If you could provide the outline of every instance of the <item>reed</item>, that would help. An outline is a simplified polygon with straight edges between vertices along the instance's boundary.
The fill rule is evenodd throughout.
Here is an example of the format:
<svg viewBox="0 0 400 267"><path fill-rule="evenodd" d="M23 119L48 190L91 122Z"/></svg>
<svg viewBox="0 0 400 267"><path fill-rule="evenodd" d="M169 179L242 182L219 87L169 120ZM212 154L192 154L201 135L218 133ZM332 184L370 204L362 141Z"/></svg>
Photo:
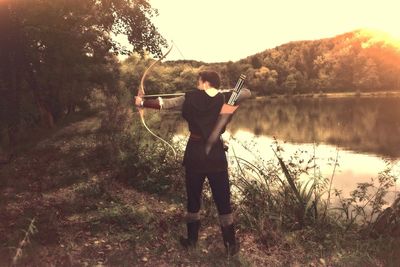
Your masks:
<svg viewBox="0 0 400 267"><path fill-rule="evenodd" d="M30 237L36 233L37 231L35 224L35 218L32 218L29 225L27 230L23 232L25 232L25 234L22 240L20 241L15 253L15 254L12 260L12 266L16 266L16 265L21 257L22 259L23 254L23 250L30 242Z"/></svg>
<svg viewBox="0 0 400 267"><path fill-rule="evenodd" d="M320 207L316 204L320 202L323 190L320 188L318 179L310 179L307 181L301 182L295 174L305 172L298 170L292 172L282 158L278 156L275 150L278 160L278 166L273 159L267 162L258 162L254 163L239 157L234 152L235 166L234 179L233 184L239 196L235 197L238 204L239 212L244 223L262 236L265 235L266 229L300 229L307 225L315 223L318 217Z"/></svg>

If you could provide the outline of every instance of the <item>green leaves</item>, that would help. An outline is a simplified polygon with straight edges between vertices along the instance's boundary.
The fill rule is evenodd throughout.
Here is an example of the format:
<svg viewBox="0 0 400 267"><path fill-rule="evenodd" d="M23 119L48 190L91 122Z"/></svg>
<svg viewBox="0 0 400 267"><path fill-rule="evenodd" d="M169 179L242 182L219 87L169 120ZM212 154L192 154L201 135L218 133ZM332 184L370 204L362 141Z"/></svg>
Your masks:
<svg viewBox="0 0 400 267"><path fill-rule="evenodd" d="M126 34L133 47L133 51L143 55L147 51L153 54L160 54L162 47L166 45L165 39L161 36L150 20L157 12L152 8L147 0L87 0L83 1L73 0L69 1L57 0L33 0L29 1L10 1L0 4L1 25L0 30L0 87L2 98L1 103L7 103L7 108L1 111L0 118L9 118L0 124L0 134L12 126L14 138L25 130L24 118L32 118L28 124L40 124L52 127L55 123L71 113L88 110L88 99L92 90L97 89L105 91L107 95L117 95L119 86L119 64L115 54L127 52L113 38L114 34Z"/></svg>

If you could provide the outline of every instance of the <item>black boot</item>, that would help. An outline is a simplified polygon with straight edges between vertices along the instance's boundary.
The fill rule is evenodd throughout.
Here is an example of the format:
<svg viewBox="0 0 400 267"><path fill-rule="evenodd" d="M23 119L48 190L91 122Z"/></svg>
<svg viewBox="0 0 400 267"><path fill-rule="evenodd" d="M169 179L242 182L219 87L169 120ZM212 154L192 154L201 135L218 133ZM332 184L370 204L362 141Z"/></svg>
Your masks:
<svg viewBox="0 0 400 267"><path fill-rule="evenodd" d="M240 247L239 242L235 237L235 233L234 226L232 223L231 225L225 226L221 226L221 228L224 244L226 248L228 253L232 256L238 253Z"/></svg>
<svg viewBox="0 0 400 267"><path fill-rule="evenodd" d="M200 220L196 221L187 223L187 232L188 236L187 238L181 237L180 238L180 242L182 246L186 248L195 247L197 243L198 238L198 234L200 226Z"/></svg>

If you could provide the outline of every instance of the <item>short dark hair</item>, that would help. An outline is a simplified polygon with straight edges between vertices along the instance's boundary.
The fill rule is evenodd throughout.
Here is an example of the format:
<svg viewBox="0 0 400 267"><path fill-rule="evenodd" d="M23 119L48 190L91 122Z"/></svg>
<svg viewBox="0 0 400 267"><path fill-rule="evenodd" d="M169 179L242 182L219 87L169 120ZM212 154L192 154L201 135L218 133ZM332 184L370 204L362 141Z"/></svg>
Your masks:
<svg viewBox="0 0 400 267"><path fill-rule="evenodd" d="M198 77L204 82L209 82L210 85L215 88L219 88L221 83L219 74L218 73L214 71L206 70L207 71L203 71L199 72Z"/></svg>

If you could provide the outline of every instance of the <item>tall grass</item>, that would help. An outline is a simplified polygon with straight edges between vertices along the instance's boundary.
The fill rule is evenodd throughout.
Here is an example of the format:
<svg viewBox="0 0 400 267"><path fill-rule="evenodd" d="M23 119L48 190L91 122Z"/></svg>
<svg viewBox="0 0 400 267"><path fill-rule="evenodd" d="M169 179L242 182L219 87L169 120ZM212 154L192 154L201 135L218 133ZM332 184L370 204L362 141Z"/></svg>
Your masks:
<svg viewBox="0 0 400 267"><path fill-rule="evenodd" d="M384 170L380 172L376 178L371 178L369 182L358 183L357 188L350 192L350 197L344 197L341 191L335 189L335 196L339 199L340 206L332 209L336 213L332 213L345 229L347 231L352 227L361 227L368 232L372 232L376 220L383 212L385 207L389 204L386 199L386 197L390 189L394 187L397 177L393 175L392 170L393 166L389 163ZM395 204L397 200L393 203Z"/></svg>
<svg viewBox="0 0 400 267"><path fill-rule="evenodd" d="M319 168L316 164L315 152L308 159L304 159L304 153L296 152L286 160L283 147L276 142L273 149L275 157L267 161L256 154L254 162L238 157L234 152L233 185L237 193L235 197L240 217L244 225L257 232L261 239L272 236L271 230L295 230L311 227L317 230L322 225L330 225L345 232L354 226L358 229L371 229L376 218L381 214L386 203L385 198L388 192L394 185L396 178L391 171L391 166L389 166L370 182L358 184L357 188L351 192L350 197L344 197L340 191L332 188L334 177L338 164L338 151L333 162L333 168L331 177L323 177L320 173ZM332 191L336 202L340 204L332 206ZM254 149L245 146L249 151Z"/></svg>
<svg viewBox="0 0 400 267"><path fill-rule="evenodd" d="M118 179L133 185L138 189L169 196L180 197L175 193L176 188L183 187L183 174L182 169L179 163L182 152L179 144L173 144L178 153L179 157L175 158L170 151L170 149L149 134L142 125L138 114L132 110L131 104L124 99L132 99L128 96L124 96L119 99L115 97L106 100L106 108L102 114L102 123L99 136L103 144L99 149L98 153L103 159L104 163L118 170ZM146 114L146 122L150 128L165 139L172 143L172 134L164 135L158 131L161 119L158 113L150 112Z"/></svg>
<svg viewBox="0 0 400 267"><path fill-rule="evenodd" d="M316 220L318 215L318 204L322 194L319 185L319 179L310 179L307 181L300 181L299 175L307 171L310 166L298 166L297 170L290 170L284 160L276 154L278 161L278 166L273 159L263 164L253 163L241 158L235 156L237 171L233 174L234 178L234 185L240 194L237 198L242 215L249 224L262 232L266 225L279 228L292 229L298 229ZM291 163L293 169L295 164Z"/></svg>

